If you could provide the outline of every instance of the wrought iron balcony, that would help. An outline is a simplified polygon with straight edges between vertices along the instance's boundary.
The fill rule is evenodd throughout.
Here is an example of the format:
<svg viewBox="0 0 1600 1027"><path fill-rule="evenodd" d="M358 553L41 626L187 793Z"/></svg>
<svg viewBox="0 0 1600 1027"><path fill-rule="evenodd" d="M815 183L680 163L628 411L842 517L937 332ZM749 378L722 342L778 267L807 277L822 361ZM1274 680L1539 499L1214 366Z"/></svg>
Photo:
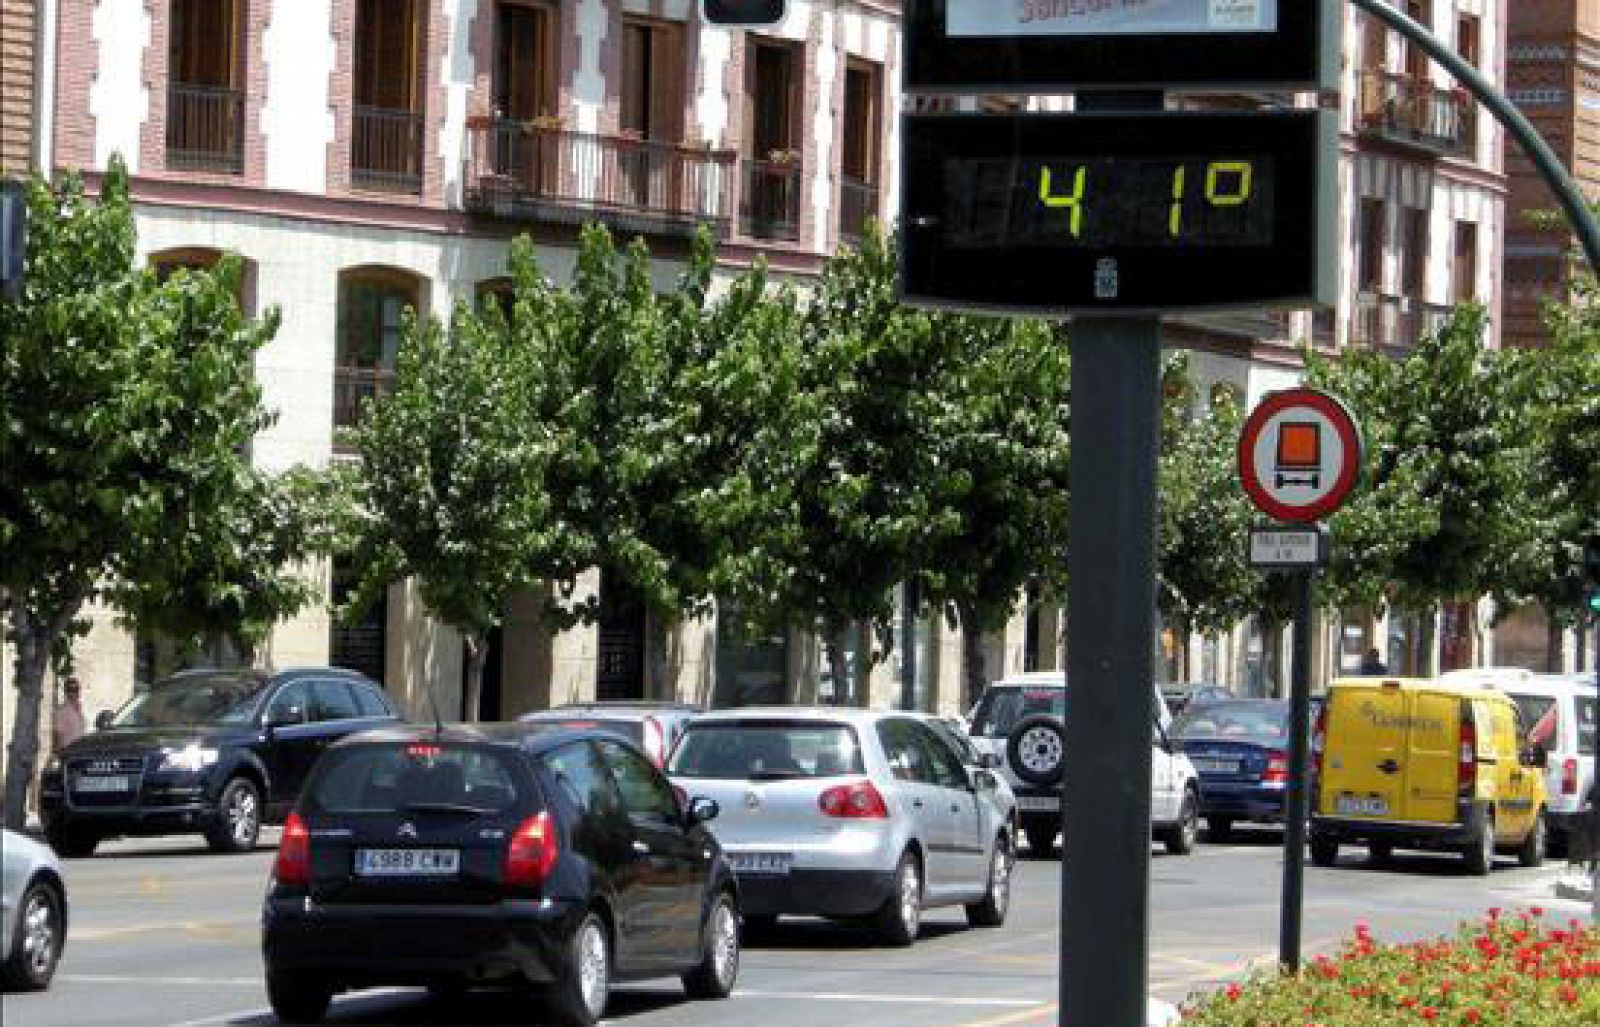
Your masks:
<svg viewBox="0 0 1600 1027"><path fill-rule="evenodd" d="M465 202L468 209L504 217L569 224L595 219L625 231L664 235L686 235L707 224L718 237L726 237L730 215L735 153L621 136L576 132L554 125L484 118L470 120Z"/></svg>
<svg viewBox="0 0 1600 1027"><path fill-rule="evenodd" d="M1438 332L1448 320L1452 312L1451 306L1425 302L1411 297L1360 292L1357 296L1351 331L1351 343L1398 354L1410 351L1422 340Z"/></svg>
<svg viewBox="0 0 1600 1027"><path fill-rule="evenodd" d="M741 210L741 230L747 237L795 242L799 239L802 184L802 166L799 160L791 155L787 160L743 160L743 186Z"/></svg>
<svg viewBox="0 0 1600 1027"><path fill-rule="evenodd" d="M396 192L421 193L424 118L421 112L360 106L353 109L351 165L351 184L357 188Z"/></svg>
<svg viewBox="0 0 1600 1027"><path fill-rule="evenodd" d="M236 174L242 173L245 102L245 92L232 88L174 82L169 85L167 97L166 166L170 169Z"/></svg>
<svg viewBox="0 0 1600 1027"><path fill-rule="evenodd" d="M1408 74L1368 70L1359 75L1357 126L1359 131L1386 141L1442 155L1464 156L1470 153L1475 141L1476 107L1466 90L1439 87L1427 80Z"/></svg>
<svg viewBox="0 0 1600 1027"><path fill-rule="evenodd" d="M880 220L879 203L879 188L877 184L847 176L841 178L839 231L842 239L850 244L859 241L865 233L868 222Z"/></svg>

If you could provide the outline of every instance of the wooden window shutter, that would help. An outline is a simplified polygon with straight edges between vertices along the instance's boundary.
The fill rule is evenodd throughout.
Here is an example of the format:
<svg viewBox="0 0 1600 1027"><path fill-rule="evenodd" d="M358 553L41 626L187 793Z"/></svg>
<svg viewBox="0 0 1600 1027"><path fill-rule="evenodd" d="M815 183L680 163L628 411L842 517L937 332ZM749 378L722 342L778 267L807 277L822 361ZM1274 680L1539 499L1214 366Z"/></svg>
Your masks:
<svg viewBox="0 0 1600 1027"><path fill-rule="evenodd" d="M685 46L682 28L676 25L657 25L650 33L651 58L649 63L652 72L648 90L650 105L650 138L676 144L683 140L683 123L685 102L684 50Z"/></svg>

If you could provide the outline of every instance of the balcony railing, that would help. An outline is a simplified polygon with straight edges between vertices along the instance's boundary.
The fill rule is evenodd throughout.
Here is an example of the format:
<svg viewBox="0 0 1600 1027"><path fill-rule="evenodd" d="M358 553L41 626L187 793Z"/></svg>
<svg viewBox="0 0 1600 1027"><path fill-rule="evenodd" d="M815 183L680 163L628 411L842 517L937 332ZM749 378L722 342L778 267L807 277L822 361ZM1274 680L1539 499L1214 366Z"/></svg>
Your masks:
<svg viewBox="0 0 1600 1027"><path fill-rule="evenodd" d="M1475 141L1476 108L1466 90L1439 87L1427 80L1408 74L1368 70L1360 74L1358 96L1357 125L1359 130L1390 141L1443 154L1463 155L1469 152Z"/></svg>
<svg viewBox="0 0 1600 1027"><path fill-rule="evenodd" d="M1425 302L1411 297L1360 292L1357 296L1351 332L1351 343L1398 353L1411 350L1422 340L1438 332L1448 320L1452 312L1451 306Z"/></svg>
<svg viewBox="0 0 1600 1027"><path fill-rule="evenodd" d="M730 217L734 153L623 136L593 134L533 123L483 118L469 121L470 149L468 160L466 202L468 208L497 215L563 223L596 219L626 231L683 235L703 224L725 237Z"/></svg>
<svg viewBox="0 0 1600 1027"><path fill-rule="evenodd" d="M424 129L424 116L419 112L356 106L353 112L351 183L358 188L386 191L420 193Z"/></svg>
<svg viewBox="0 0 1600 1027"><path fill-rule="evenodd" d="M841 178L840 203L840 222L839 229L841 238L847 242L858 242L865 233L867 224L879 219L879 189L877 184L848 176Z"/></svg>
<svg viewBox="0 0 1600 1027"><path fill-rule="evenodd" d="M799 160L744 160L743 165L743 189L741 209L741 228L744 234L752 238L791 241L799 240L802 170Z"/></svg>
<svg viewBox="0 0 1600 1027"><path fill-rule="evenodd" d="M384 396L393 388L394 372L384 368L379 368L344 365L335 367L334 384L333 424L336 429L354 427L360 422L363 405L369 400Z"/></svg>
<svg viewBox="0 0 1600 1027"><path fill-rule="evenodd" d="M225 87L179 83L171 83L167 91L166 165L169 169L238 174L243 171L243 149L245 98L243 91Z"/></svg>

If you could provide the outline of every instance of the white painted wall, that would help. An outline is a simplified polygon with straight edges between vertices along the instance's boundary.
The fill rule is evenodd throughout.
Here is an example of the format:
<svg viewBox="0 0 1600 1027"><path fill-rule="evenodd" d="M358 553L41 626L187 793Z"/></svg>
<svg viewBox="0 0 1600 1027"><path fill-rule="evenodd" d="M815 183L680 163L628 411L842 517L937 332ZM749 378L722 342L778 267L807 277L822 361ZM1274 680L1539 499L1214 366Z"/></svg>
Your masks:
<svg viewBox="0 0 1600 1027"><path fill-rule="evenodd" d="M481 0L444 0L443 11L447 21L449 43L439 71L445 88L445 108L439 143L439 152L442 156L444 197L447 205L459 207L462 201L462 178L469 145L466 134L466 114L467 94L474 83L476 70L471 49L471 30L474 19L478 16ZM490 16L493 11L486 11L484 16Z"/></svg>
<svg viewBox="0 0 1600 1027"><path fill-rule="evenodd" d="M598 131L605 100L605 83L600 61L601 47L606 35L608 15L604 0L580 0L575 6L577 30L579 38L579 69L574 77L572 94L577 130L592 133Z"/></svg>
<svg viewBox="0 0 1600 1027"><path fill-rule="evenodd" d="M267 95L260 115L266 150L266 183L269 188L319 194L325 192L327 181L327 149L334 137L334 117L329 94L329 78L335 61L335 44L331 28L331 0L297 0L272 4L263 37L264 62L267 74Z"/></svg>
<svg viewBox="0 0 1600 1027"><path fill-rule="evenodd" d="M734 32L720 27L703 25L700 31L701 89L694 101L694 121L698 137L690 140L709 143L714 147L722 147L726 141L730 115L730 102L725 81L725 71L732 54Z"/></svg>
<svg viewBox="0 0 1600 1027"><path fill-rule="evenodd" d="M143 83L142 67L144 55L150 44L151 21L144 4L135 0L99 0L92 17L92 34L98 48L98 69L90 89L89 109L95 120L95 167L105 169L113 154L121 154L131 175L139 170L141 130L149 115L149 92Z"/></svg>
<svg viewBox="0 0 1600 1027"><path fill-rule="evenodd" d="M810 152L804 155L803 164L810 167L813 180L813 238L819 245L828 246L833 236L831 220L836 207L834 166L836 159L834 144L835 110L843 107L836 97L836 78L842 58L835 37L837 15L830 11L819 12L819 34L814 73L817 89Z"/></svg>

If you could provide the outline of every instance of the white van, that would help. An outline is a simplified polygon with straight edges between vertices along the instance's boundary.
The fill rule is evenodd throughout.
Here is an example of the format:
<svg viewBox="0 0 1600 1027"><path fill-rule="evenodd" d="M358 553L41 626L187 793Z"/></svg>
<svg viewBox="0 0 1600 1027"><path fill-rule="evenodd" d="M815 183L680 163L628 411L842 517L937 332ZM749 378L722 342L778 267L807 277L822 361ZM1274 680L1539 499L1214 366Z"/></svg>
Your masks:
<svg viewBox="0 0 1600 1027"><path fill-rule="evenodd" d="M1491 682L1511 696L1518 706L1526 744L1539 746L1549 755L1546 772L1547 814L1550 840L1560 849L1579 815L1585 812L1596 771L1597 742L1600 738L1600 706L1593 674L1571 675L1536 674L1520 668L1486 668L1448 673L1445 678L1466 678Z"/></svg>

